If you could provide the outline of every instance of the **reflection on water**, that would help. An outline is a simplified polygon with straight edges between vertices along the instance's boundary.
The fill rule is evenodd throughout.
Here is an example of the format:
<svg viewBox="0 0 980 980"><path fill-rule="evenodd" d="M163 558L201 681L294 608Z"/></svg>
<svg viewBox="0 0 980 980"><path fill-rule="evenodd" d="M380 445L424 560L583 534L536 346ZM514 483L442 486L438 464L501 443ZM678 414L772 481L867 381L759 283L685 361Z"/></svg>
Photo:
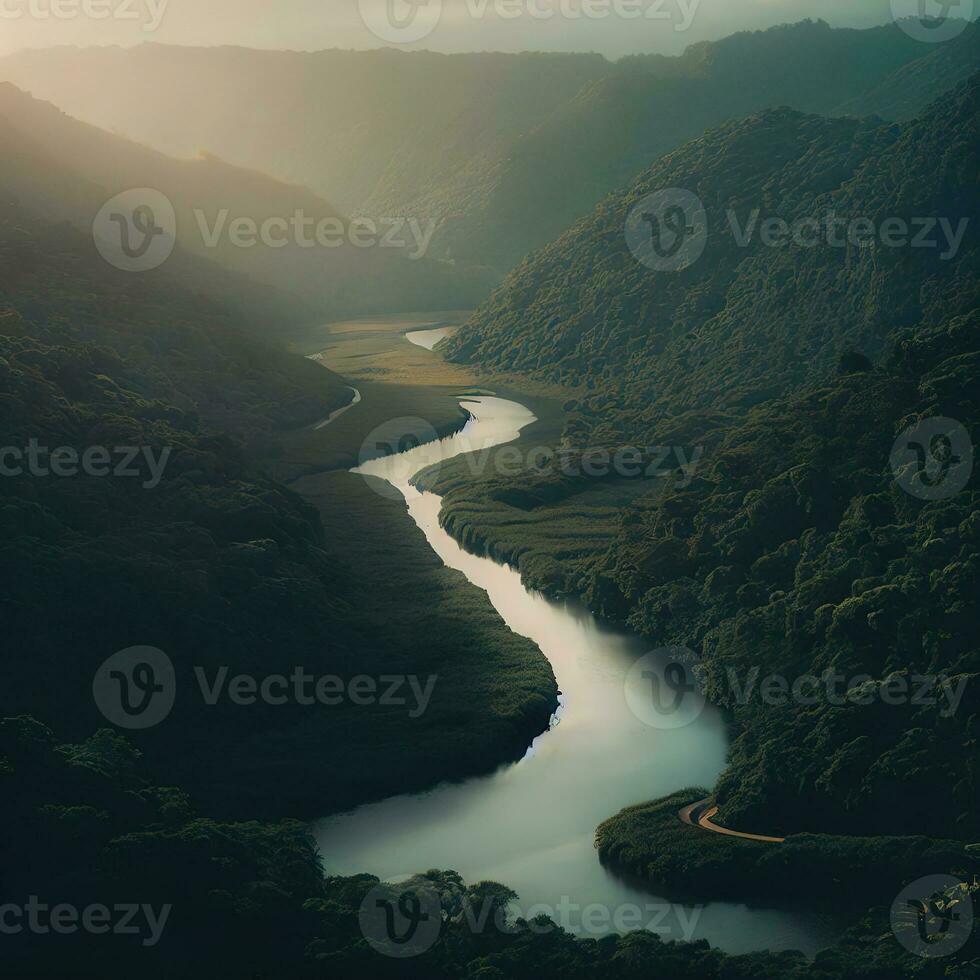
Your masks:
<svg viewBox="0 0 980 980"><path fill-rule="evenodd" d="M550 601L523 588L518 573L488 559L465 553L438 524L441 497L412 488L409 481L425 465L513 440L535 417L521 405L489 396L462 402L473 417L457 436L364 464L355 471L387 480L406 496L410 514L442 560L484 590L510 629L535 641L553 665L563 701L559 722L537 740L524 759L489 776L439 786L424 794L396 797L318 822L315 829L328 874L371 873L390 880L430 868L453 869L470 882L493 878L518 892L521 913L598 905L620 929L655 924L665 939L703 938L729 952L797 948L811 954L834 940L834 929L818 916L716 901L702 907L675 905L661 922L649 907L666 901L609 873L599 863L593 844L595 826L625 806L652 799L691 785L713 785L726 763L727 737L720 714L709 704L686 727L653 727L628 709L624 688L629 669L648 648L637 636L603 626L578 605ZM625 906L640 906L645 916L639 924L613 916ZM581 913L562 914L563 924L580 933ZM589 936L616 927L590 927Z"/></svg>
<svg viewBox="0 0 980 980"><path fill-rule="evenodd" d="M437 343L443 339L453 335L459 329L456 325L423 330L413 330L406 334L406 338L412 343L422 347L428 350L433 350Z"/></svg>

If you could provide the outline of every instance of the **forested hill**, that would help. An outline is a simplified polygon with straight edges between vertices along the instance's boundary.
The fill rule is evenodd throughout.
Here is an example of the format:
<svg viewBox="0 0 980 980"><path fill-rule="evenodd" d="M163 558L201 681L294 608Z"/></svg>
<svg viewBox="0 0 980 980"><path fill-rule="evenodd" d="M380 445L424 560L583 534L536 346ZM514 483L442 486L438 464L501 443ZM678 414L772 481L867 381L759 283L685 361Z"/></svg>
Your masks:
<svg viewBox="0 0 980 980"><path fill-rule="evenodd" d="M905 118L921 106L919 91L895 75L922 58L937 67L935 46L915 40L894 23L866 30L835 29L820 21L803 22L694 45L680 57L639 56L612 63L597 55L528 53L443 55L429 52L372 51L273 52L230 48L183 48L151 44L132 49L104 48L28 51L0 60L0 75L88 121L183 157L208 149L228 161L310 187L349 215L411 215L439 223L431 255L508 271L530 251L550 241L658 157L723 122L784 104L805 112L831 113L886 86L870 110L889 118ZM938 92L962 79L963 64L946 53L953 43L943 45ZM960 46L968 59L976 53L976 34Z"/></svg>
<svg viewBox="0 0 980 980"><path fill-rule="evenodd" d="M933 45L934 50L900 68L869 92L839 106L836 113L861 116L876 114L887 120L908 121L945 93L965 81L980 68L980 22L974 20L962 33L943 44Z"/></svg>
<svg viewBox="0 0 980 980"><path fill-rule="evenodd" d="M356 247L349 237L350 218L309 189L228 163L209 154L199 154L193 159L178 159L79 120L9 84L0 82L0 138L3 144L0 178L7 197L52 220L67 220L88 235L102 206L118 195L139 187L161 193L173 207L178 254L172 260L211 293L228 279L222 272L277 288L280 315L289 303L294 317L314 321L343 316L415 308L464 308L486 293L490 279L482 271L466 272L432 261L408 247ZM236 221L243 219L259 227L269 220L287 224L281 247L260 238L244 248L232 236ZM334 247L306 247L287 229L297 214L308 220L307 237L312 236L315 222L326 221L340 230ZM168 258L165 269L151 272L150 278L164 277L172 261ZM408 229L402 229L400 239L408 243Z"/></svg>
<svg viewBox="0 0 980 980"><path fill-rule="evenodd" d="M828 377L844 352L856 350L875 361L904 330L937 325L977 305L977 236L971 219L977 212L977 124L979 76L975 77L903 127L847 118L829 120L780 109L717 129L655 163L626 192L608 197L588 218L520 266L447 346L449 358L586 386L635 408L634 422L695 408L739 408ZM681 271L659 271L633 256L624 229L632 211L650 206L651 196L671 187L697 195L707 216L702 255ZM784 236L780 244L767 244L762 225L769 219L819 221L822 230L807 225L800 245ZM870 222L870 238L854 237L839 224L835 242L827 232L827 220ZM895 227L907 229L899 245L884 234Z"/></svg>
<svg viewBox="0 0 980 980"><path fill-rule="evenodd" d="M155 950L78 929L54 942L47 927L3 935L4 977L246 977L323 977L323 958L348 945L351 967L331 967L331 976L370 976L354 906L341 912L345 939L338 939L331 899L368 884L367 876L327 888L315 847L298 822L258 823L259 816L320 815L518 758L552 715L555 685L548 664L531 643L506 631L484 594L442 565L396 503L371 493L357 476L336 474L321 512L267 474L287 430L302 430L351 398L341 379L311 360L286 353L242 331L242 314L215 297L239 281L227 275L216 291L206 281L215 269L202 262L187 281L184 264L155 279L112 269L68 220L48 221L20 201L0 165L0 584L5 660L0 696L0 791L5 803L0 841L0 889L6 898L51 895L78 908L151 898L175 912ZM199 669L217 683L223 673L288 677L298 670L346 678L402 671L438 680L421 722L400 705L207 701L194 678ZM170 717L121 737L125 722L101 699L93 678L110 656L133 648L154 647L173 662L176 698ZM51 183L44 198L53 211L65 186ZM249 822L218 825L213 818L230 814ZM20 151L7 143L4 165ZM50 172L35 171L40 192Z"/></svg>
<svg viewBox="0 0 980 980"><path fill-rule="evenodd" d="M970 465L980 426L976 213L980 75L905 126L820 118L779 110L713 132L655 165L625 194L611 197L586 221L521 267L448 346L452 356L583 384L589 391L571 405L562 448L583 454L622 446L699 445L705 453L695 479L665 489L656 483L621 506L605 549L570 557L565 537L583 525L609 527L608 502L618 480L528 470L502 490L495 482L449 490L442 519L453 534L519 566L527 582L554 593L580 595L604 617L627 622L656 645L688 646L711 701L730 707L736 722L730 765L716 789L723 824L764 833L927 834L976 841L979 779L976 771L978 496ZM752 246L740 250L717 224L729 207L744 215L755 207L788 219L826 213L883 221L927 217L969 222L954 256L933 247ZM629 210L651 190L687 186L704 200L709 231L703 255L683 272L653 271L633 258L622 232ZM872 695L859 703L770 706L736 687L753 671L792 680L810 673L839 672ZM962 466L962 479L936 494L911 492L889 454L923 420ZM913 702L894 708L876 697L893 676L955 679L965 692L955 711Z"/></svg>
<svg viewBox="0 0 980 980"><path fill-rule="evenodd" d="M500 170L484 221L470 229L469 249L506 268L515 264L529 249L550 242L591 209L606 192L625 187L655 159L720 124L774 107L788 106L803 112L838 113L842 104L885 85L903 68L933 54L932 46L913 41L894 24L867 30L836 29L821 21L806 21L762 31L740 33L718 41L695 44L680 57L638 56L624 59L605 77L585 87L534 130L516 142ZM916 93L895 82L892 100L881 100L880 114L887 119L899 118ZM963 79L947 59L942 91ZM976 37L969 50L977 55Z"/></svg>

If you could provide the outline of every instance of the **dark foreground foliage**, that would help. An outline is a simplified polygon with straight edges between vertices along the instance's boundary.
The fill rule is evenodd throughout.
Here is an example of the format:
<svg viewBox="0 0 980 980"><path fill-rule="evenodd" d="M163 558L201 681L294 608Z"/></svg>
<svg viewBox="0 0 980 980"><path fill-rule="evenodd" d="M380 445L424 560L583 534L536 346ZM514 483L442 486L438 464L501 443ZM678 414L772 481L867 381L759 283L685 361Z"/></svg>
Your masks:
<svg viewBox="0 0 980 980"><path fill-rule="evenodd" d="M452 871L428 871L407 884L438 895L442 921L437 942L420 956L399 961L373 949L359 926L359 910L378 880L371 877L323 878L314 845L299 823L227 823L201 817L179 789L154 787L139 754L126 739L105 729L76 744L60 743L48 728L26 717L0 724L0 776L8 831L0 841L0 887L5 901L25 909L33 895L36 906L141 906L133 935L117 933L120 915L113 910L109 932L40 933L28 929L4 936L4 975L19 978L208 978L235 980L360 980L364 977L493 980L538 980L551 977L684 980L837 980L871 980L978 976L976 942L941 963L907 955L893 939L883 910L871 913L835 948L820 954L812 964L797 952L727 956L704 943L673 943L644 932L595 940L578 940L545 919L513 921L494 914L516 896L505 886L490 882L466 883ZM36 921L51 926L47 910Z"/></svg>

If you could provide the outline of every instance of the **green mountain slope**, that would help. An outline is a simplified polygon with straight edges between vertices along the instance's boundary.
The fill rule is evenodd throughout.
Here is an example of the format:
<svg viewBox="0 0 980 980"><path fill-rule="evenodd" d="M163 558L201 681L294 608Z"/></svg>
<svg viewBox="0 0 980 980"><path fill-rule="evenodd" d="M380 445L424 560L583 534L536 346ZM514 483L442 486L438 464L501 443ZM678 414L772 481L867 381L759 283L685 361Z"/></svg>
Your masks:
<svg viewBox="0 0 980 980"><path fill-rule="evenodd" d="M502 171L481 227L476 226L469 256L489 252L502 267L513 266L528 250L551 241L598 202L609 191L627 184L656 158L724 122L784 104L805 112L828 112L840 101L866 91L899 67L925 54L926 46L912 41L894 25L863 31L832 29L824 22L806 22L765 31L741 33L714 43L695 44L678 59L633 57L622 60L612 74L589 86L514 146Z"/></svg>
<svg viewBox="0 0 980 980"><path fill-rule="evenodd" d="M569 234L532 258L446 347L452 356L582 384L560 446L572 458L627 446L699 448L704 455L689 479L652 480L647 493L611 470L570 475L557 461L503 484L492 475L468 488L455 483L452 467L435 479L435 490L449 490L442 520L457 538L519 565L528 581L551 592L582 595L601 614L631 623L656 645L683 644L693 650L710 697L732 709L737 731L730 768L717 789L723 824L762 833L917 834L976 840L978 807L975 738L977 684L977 491L968 460L980 434L978 256L972 222L955 256L942 260L934 248L735 247L709 238L702 258L681 273L654 272L632 259L621 232L629 207L654 187L688 184L705 200L710 225L729 204L797 216L829 208L843 216L975 216L980 75L903 127L806 117L783 109L716 131L656 164L627 194L611 198ZM966 479L936 497L909 493L889 461L896 440L919 421L932 419L955 442ZM772 674L791 685L803 675L838 674L861 694L855 701L769 704L757 693L740 699L754 672L757 680ZM609 526L608 501L617 487L636 487L604 552L574 551L579 527ZM879 696L883 686L944 680L964 693L955 708L944 694L892 704ZM928 440L923 451L939 465L944 453Z"/></svg>
<svg viewBox="0 0 980 980"><path fill-rule="evenodd" d="M980 23L974 21L961 34L914 61L904 65L869 92L842 104L836 111L842 114L859 116L878 115L889 120L906 121L918 114L930 104L966 80L980 68Z"/></svg>
<svg viewBox="0 0 980 980"><path fill-rule="evenodd" d="M904 128L846 118L830 120L778 109L716 130L656 163L625 192L608 197L592 215L522 265L444 348L452 359L620 392L643 420L691 409L739 407L827 376L843 352L854 348L875 359L901 330L917 324L934 325L971 309L977 302L977 239L969 217L976 212L976 80ZM633 256L624 228L632 211L666 188L695 194L707 213L702 253L686 269L658 271ZM768 219L820 222L805 229L800 245L786 235L769 245L762 228ZM886 245L880 232L890 218L908 229L900 245ZM852 238L847 226L867 219L874 227L870 240ZM932 245L913 245L924 228Z"/></svg>
<svg viewBox="0 0 980 980"><path fill-rule="evenodd" d="M634 57L613 64L596 55L502 54L447 55L399 51L298 53L144 45L138 48L58 49L23 52L0 61L0 74L83 119L183 157L206 149L231 162L310 187L350 215L407 215L439 223L432 256L507 271L531 250L545 244L656 158L724 121L778 105L825 113L876 88L907 64L932 54L932 46L913 40L895 24L863 31L832 29L823 22L807 22L695 45L679 58ZM123 93L115 80L128 79Z"/></svg>

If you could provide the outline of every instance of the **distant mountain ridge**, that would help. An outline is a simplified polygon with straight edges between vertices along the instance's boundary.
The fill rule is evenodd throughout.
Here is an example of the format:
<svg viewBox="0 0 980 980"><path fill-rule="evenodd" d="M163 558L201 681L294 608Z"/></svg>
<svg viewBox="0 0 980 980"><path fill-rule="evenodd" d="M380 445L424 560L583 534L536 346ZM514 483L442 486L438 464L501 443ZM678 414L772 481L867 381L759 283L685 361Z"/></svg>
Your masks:
<svg viewBox="0 0 980 980"><path fill-rule="evenodd" d="M5 192L40 216L52 220L67 220L90 235L96 214L110 198L137 187L160 192L174 205L177 222L178 264L213 266L281 291L283 300L308 319L399 309L407 299L422 307L462 307L486 290L487 279L478 273L473 276L425 259L410 262L403 249L357 248L348 240L339 247L303 247L286 232L286 246L279 248L259 242L251 247L236 246L229 233L235 220L241 217L260 225L269 218L281 223L301 214L311 222L327 219L346 233L351 221L335 207L307 189L229 164L207 153L193 160L176 159L68 116L55 106L31 97L10 83L0 83L0 129L5 137L0 163L0 181ZM222 276L192 267L191 272L212 287Z"/></svg>
<svg viewBox="0 0 980 980"><path fill-rule="evenodd" d="M835 113L861 116L874 114L890 120L908 121L947 91L966 80L980 68L980 22L974 21L958 36L946 43L934 46L935 50L901 67L868 93L841 104Z"/></svg>
<svg viewBox="0 0 980 980"><path fill-rule="evenodd" d="M135 48L54 49L22 53L0 60L0 75L96 124L185 157L207 148L230 162L311 187L349 215L409 215L439 223L431 255L507 272L529 252L555 238L611 191L626 184L657 157L725 121L785 104L806 112L831 113L884 87L875 111L909 117L904 101L916 99L893 76L921 58L939 64L934 46L918 42L894 24L866 30L836 29L819 20L695 44L680 57L638 56L612 63L595 54L447 55L389 50L297 52L180 48L151 44ZM951 69L949 86L963 77Z"/></svg>

